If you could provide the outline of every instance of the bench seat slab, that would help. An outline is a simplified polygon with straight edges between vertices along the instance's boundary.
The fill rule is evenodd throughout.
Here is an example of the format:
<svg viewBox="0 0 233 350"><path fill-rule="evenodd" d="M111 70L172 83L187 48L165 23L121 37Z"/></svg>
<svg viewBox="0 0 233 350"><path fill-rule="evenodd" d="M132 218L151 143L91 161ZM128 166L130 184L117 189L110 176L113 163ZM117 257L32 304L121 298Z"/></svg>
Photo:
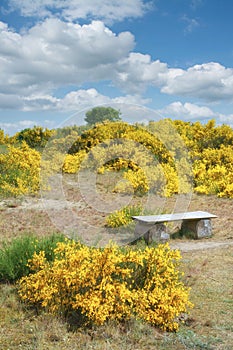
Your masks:
<svg viewBox="0 0 233 350"><path fill-rule="evenodd" d="M178 213L171 214L167 214L144 216L133 216L132 218L136 221L135 234L135 238L143 237L148 244L154 241L159 242L167 240L171 237L167 232L167 227L165 224L166 222L177 221L182 221L181 230L184 235L191 232L196 239L208 237L212 236L212 226L211 219L218 216L211 214L207 212L199 211L194 212Z"/></svg>

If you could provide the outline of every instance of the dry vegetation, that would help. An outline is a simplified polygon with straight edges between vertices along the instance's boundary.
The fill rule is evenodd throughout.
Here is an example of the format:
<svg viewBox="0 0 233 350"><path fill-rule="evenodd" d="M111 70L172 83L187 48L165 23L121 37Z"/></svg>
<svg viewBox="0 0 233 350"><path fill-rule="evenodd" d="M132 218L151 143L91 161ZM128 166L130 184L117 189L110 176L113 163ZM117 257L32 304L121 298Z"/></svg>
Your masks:
<svg viewBox="0 0 233 350"><path fill-rule="evenodd" d="M185 283L191 287L191 300L195 305L189 316L184 316L184 323L177 334L163 333L154 328L139 322L133 321L118 325L110 323L106 326L85 330L69 327L62 320L43 313L38 313L33 309L28 308L18 300L14 285L0 284L0 349L23 349L27 350L42 349L79 349L124 350L128 349L141 350L149 350L162 349L166 350L201 349L231 350L233 346L233 278L232 274L233 266L233 220L232 215L233 201L229 199L222 199L211 196L200 196L194 195L189 206L189 210L206 210L219 216L213 221L214 227L214 234L212 238L203 240L201 246L195 249L200 242L183 239L171 240L171 246L188 245L192 250L184 249L183 253L182 268L185 273L184 277ZM8 201L0 204L0 242L20 235L26 232L32 232L38 235L47 235L57 230L50 221L48 215L43 209L23 206L19 203ZM212 249L206 249L207 243L215 242L217 246ZM217 245L222 242L227 244L224 246ZM30 204L39 200L33 199Z"/></svg>

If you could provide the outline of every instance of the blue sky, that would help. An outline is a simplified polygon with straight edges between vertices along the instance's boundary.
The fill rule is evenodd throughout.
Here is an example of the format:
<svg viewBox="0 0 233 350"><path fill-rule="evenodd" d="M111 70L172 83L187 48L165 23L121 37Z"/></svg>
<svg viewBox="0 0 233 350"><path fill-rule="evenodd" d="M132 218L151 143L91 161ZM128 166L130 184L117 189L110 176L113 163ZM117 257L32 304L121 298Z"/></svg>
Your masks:
<svg viewBox="0 0 233 350"><path fill-rule="evenodd" d="M233 126L233 23L232 19L233 5L232 0L129 0L125 1L111 0L1 0L0 8L0 127L10 134L36 124L51 128L67 124L71 121L82 125L86 110L98 105L110 105L121 110L123 119L133 122L154 119L159 116L190 121L216 119L217 123L225 123Z"/></svg>

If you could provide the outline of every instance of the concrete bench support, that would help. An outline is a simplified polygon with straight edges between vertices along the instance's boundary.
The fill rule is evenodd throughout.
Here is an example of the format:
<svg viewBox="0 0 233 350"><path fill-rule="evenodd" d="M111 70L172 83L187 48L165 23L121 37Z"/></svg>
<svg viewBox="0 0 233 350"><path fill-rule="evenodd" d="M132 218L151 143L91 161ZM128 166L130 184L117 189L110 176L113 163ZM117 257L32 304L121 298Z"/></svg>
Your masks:
<svg viewBox="0 0 233 350"><path fill-rule="evenodd" d="M194 238L198 239L212 236L212 224L210 219L202 219L200 220L183 220L181 227L181 230L184 235L188 234L190 232L194 234Z"/></svg>
<svg viewBox="0 0 233 350"><path fill-rule="evenodd" d="M212 229L211 218L216 218L216 216L207 212L197 211L195 212L180 213L170 214L157 215L145 216L133 216L132 218L137 221L135 229L135 240L143 236L147 243L156 242L162 242L167 240L171 237L167 231L167 227L165 223L175 221L182 221L181 230L184 235L191 232L196 239L208 237L212 236Z"/></svg>
<svg viewBox="0 0 233 350"><path fill-rule="evenodd" d="M167 228L165 224L164 223L160 223L151 225L148 225L139 221L136 223L135 232L135 237L140 238L143 236L147 244L154 242L159 242L169 240L170 236L167 232Z"/></svg>

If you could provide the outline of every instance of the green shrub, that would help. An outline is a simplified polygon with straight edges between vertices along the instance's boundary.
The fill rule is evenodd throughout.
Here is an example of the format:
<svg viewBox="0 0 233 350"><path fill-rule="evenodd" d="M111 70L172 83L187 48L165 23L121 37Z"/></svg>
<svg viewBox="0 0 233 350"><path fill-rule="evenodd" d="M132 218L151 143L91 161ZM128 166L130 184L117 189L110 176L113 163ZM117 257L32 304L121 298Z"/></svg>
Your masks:
<svg viewBox="0 0 233 350"><path fill-rule="evenodd" d="M16 238L10 242L4 242L2 247L0 250L0 282L14 282L24 276L28 275L31 271L28 265L28 260L32 258L33 254L36 252L44 251L47 261L53 261L54 257L54 249L56 246L57 242L63 242L66 238L61 234L54 234L48 237L39 238L33 235L28 235Z"/></svg>

